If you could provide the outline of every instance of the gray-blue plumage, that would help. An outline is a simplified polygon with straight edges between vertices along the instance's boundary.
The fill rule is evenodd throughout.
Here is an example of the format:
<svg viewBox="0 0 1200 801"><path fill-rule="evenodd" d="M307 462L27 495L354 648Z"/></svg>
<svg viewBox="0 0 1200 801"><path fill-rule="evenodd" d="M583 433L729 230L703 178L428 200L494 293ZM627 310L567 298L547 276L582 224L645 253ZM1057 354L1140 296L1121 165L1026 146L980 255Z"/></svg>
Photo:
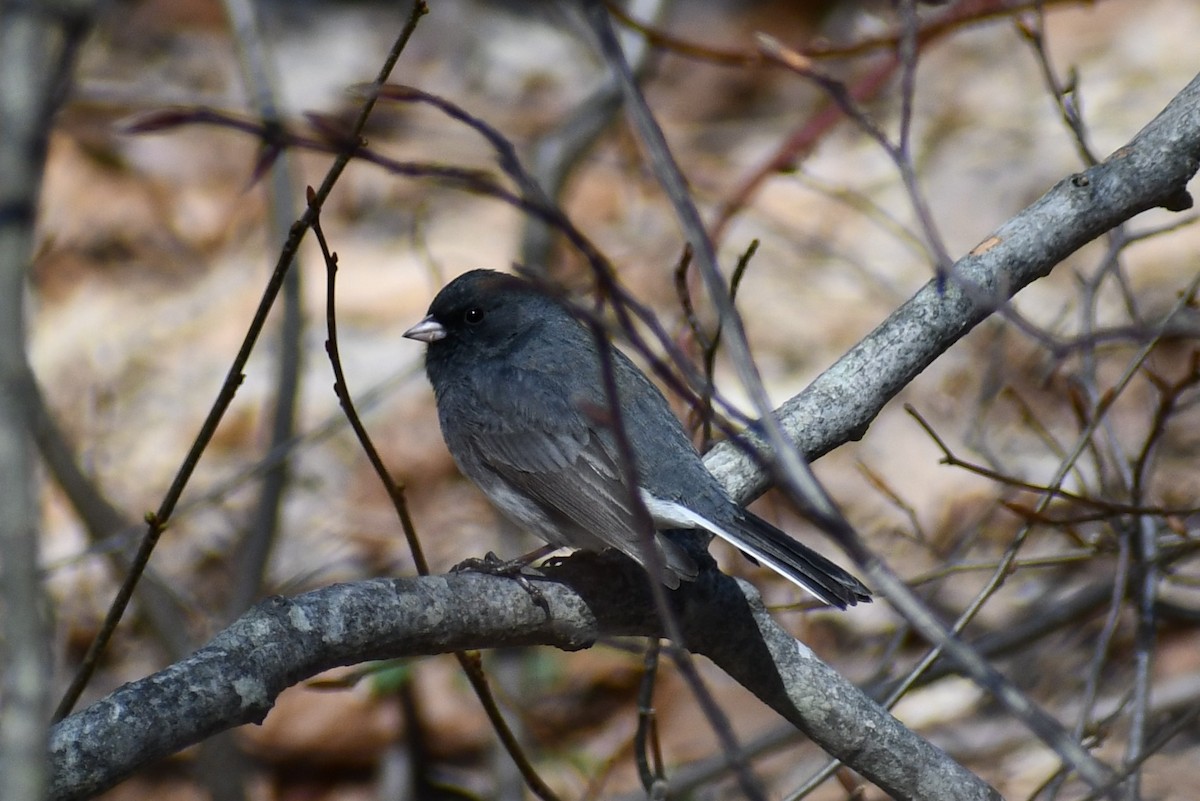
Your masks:
<svg viewBox="0 0 1200 801"><path fill-rule="evenodd" d="M590 550L618 549L645 566L646 562L612 420L599 353L593 334L574 318L568 309L527 281L493 271L475 270L455 279L436 296L426 317L404 335L427 342L426 371L436 394L439 419L447 446L463 473L473 480L503 513L550 544ZM694 529L725 538L832 605L842 607L870 599L868 590L850 574L732 502L706 468L659 389L617 349L610 349L622 424L635 462L640 494L658 529ZM697 564L677 542L659 532L653 539L664 568L661 580L671 588L698 576Z"/></svg>

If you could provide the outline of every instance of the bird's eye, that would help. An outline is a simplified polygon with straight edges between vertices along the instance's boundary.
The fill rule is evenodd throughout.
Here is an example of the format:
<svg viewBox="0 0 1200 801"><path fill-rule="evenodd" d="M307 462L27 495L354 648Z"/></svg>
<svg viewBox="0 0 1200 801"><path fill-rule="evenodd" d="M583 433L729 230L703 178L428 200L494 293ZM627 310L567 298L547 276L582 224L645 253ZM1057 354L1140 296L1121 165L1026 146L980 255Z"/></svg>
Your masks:
<svg viewBox="0 0 1200 801"><path fill-rule="evenodd" d="M483 321L485 315L483 309L474 306L466 311L463 318L468 325L476 325Z"/></svg>

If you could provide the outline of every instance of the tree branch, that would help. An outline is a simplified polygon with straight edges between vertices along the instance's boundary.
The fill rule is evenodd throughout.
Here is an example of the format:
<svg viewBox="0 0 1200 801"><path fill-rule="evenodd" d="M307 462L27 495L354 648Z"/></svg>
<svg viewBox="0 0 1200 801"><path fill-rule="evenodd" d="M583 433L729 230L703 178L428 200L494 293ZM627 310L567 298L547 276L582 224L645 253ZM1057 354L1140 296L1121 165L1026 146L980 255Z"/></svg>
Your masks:
<svg viewBox="0 0 1200 801"><path fill-rule="evenodd" d="M272 598L258 605L192 656L156 674L124 686L106 698L62 721L51 734L52 800L81 799L110 787L139 767L236 725L262 721L283 689L337 665L483 648L548 645L571 651L587 647L603 636L660 636L661 630L643 570L622 557L575 557L543 570L552 581L538 582L550 609L548 616L517 583L507 578L473 574L356 582L331 586L290 599ZM705 655L823 747L899 799L997 799L991 788L922 738L908 730L776 624L750 584L713 572L671 594L689 651Z"/></svg>
<svg viewBox="0 0 1200 801"><path fill-rule="evenodd" d="M1041 198L999 227L970 253L959 260L941 283L935 278L777 412L785 430L810 461L849 441L860 439L884 405L954 343L1020 291L1093 239L1153 207L1181 211L1192 206L1186 187L1200 166L1200 75L1192 80L1140 133L1098 165L1063 179ZM767 490L769 476L740 447L726 441L707 454L706 464L736 498L746 502Z"/></svg>

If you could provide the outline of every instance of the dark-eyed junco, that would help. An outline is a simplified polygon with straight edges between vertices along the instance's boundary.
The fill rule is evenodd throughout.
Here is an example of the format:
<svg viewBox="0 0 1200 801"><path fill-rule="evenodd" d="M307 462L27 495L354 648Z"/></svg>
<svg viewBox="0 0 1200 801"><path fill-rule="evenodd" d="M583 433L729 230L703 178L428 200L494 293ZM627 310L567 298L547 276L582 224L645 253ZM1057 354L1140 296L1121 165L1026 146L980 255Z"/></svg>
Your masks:
<svg viewBox="0 0 1200 801"><path fill-rule="evenodd" d="M551 545L595 551L613 547L644 565L646 561L611 415L599 351L594 336L566 307L524 279L488 270L475 270L458 277L440 291L423 319L403 335L427 343L426 370L434 390L443 437L458 466L507 517ZM697 563L675 537L688 530L721 537L831 605L841 608L871 599L868 589L849 573L730 500L717 480L709 473L659 389L622 353L610 348L621 421L633 456L639 495L654 522L664 584L672 588L698 577Z"/></svg>

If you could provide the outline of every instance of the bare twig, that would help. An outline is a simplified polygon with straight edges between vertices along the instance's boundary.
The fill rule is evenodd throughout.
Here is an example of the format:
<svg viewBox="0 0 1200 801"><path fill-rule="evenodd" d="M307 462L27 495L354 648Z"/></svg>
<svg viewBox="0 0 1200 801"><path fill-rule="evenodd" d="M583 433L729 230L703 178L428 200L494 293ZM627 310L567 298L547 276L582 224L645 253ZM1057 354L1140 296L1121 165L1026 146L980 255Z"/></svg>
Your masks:
<svg viewBox="0 0 1200 801"><path fill-rule="evenodd" d="M1024 10L1049 5L1045 0L966 0L953 4L942 13L924 20L914 29L911 17L906 17L895 29L884 34L843 45L818 40L800 47L795 51L806 59L858 57L881 51L875 62L848 86L848 95L856 103L861 104L875 97L886 87L898 68L905 63L899 48L906 40L914 62L917 51L941 38L982 22L1004 18ZM844 116L837 102L827 102L789 136L768 159L752 171L718 207L709 230L714 241L720 241L728 224L770 177L784 170L793 170ZM687 57L700 58L719 64L745 67L761 65L787 67L783 61L765 58L761 48L731 51L688 43L629 19L615 4L609 4L616 18L640 31L658 46ZM909 127L901 124L902 133Z"/></svg>
<svg viewBox="0 0 1200 801"><path fill-rule="evenodd" d="M655 785L665 781L664 762L658 735L657 717L653 702L653 694L655 686L660 655L660 642L652 638L648 641L643 660L643 673L638 696L638 721L634 743L634 756L642 786L648 794L653 795Z"/></svg>
<svg viewBox="0 0 1200 801"><path fill-rule="evenodd" d="M941 463L961 469L1011 487L1036 493L1040 496L1049 496L1092 508L1107 517L1124 514L1164 517L1175 515L1188 515L1200 512L1200 506L1179 509L1138 505L1090 497L1066 490L1058 486L1043 485L1019 479L965 460L955 455L929 422L910 404L904 404L905 411L916 420L942 453Z"/></svg>
<svg viewBox="0 0 1200 801"><path fill-rule="evenodd" d="M402 527L419 576L429 576L429 569L409 510L404 487L388 470L357 412L342 368L337 335L336 310L336 293L337 257L329 248L320 224L319 207L313 213L312 227L325 261L327 278L326 293L326 311L327 339L325 345L335 380L334 390L348 421L392 503ZM513 760L530 790L543 801L557 801L557 796L540 777L499 708L490 687L477 652L455 651L455 656L485 711L502 744ZM309 204L316 202L315 194L310 186L308 190Z"/></svg>
<svg viewBox="0 0 1200 801"><path fill-rule="evenodd" d="M1044 80L1063 121L1072 133L1080 156L1085 166L1093 166L1099 162L1089 142L1086 128L1080 107L1078 77L1073 70L1068 81L1064 83L1059 77L1051 61L1045 38L1045 7L1038 6L1030 10L1027 17L1016 16L1017 28L1033 50Z"/></svg>
<svg viewBox="0 0 1200 801"><path fill-rule="evenodd" d="M77 673L60 702L54 720L60 720L71 710L90 679L101 655L123 615L138 581L194 470L240 386L243 371L298 248L311 223L311 208L321 206L354 154L348 150L337 157L327 173L310 208L293 226L237 354L232 363L215 401L157 510L147 516L148 527L124 582L108 611L104 623L91 644ZM426 9L423 0L415 0L408 22L394 44L379 74L378 83L385 81ZM356 138L365 124L376 101L369 97L363 105L352 129Z"/></svg>
<svg viewBox="0 0 1200 801"><path fill-rule="evenodd" d="M816 83L844 113L873 141L883 150L896 167L924 236L924 243L938 275L945 276L953 262L938 230L927 201L920 187L909 149L909 127L911 110L903 112L899 142L895 143L877 123L873 121L844 84L816 67L809 58L768 35L760 33L757 38L759 46L765 55L792 71ZM907 32L902 39L902 53L897 56L905 94L910 96L914 89L917 40L914 32L915 19L911 19L905 27ZM905 51L909 60L903 60Z"/></svg>

